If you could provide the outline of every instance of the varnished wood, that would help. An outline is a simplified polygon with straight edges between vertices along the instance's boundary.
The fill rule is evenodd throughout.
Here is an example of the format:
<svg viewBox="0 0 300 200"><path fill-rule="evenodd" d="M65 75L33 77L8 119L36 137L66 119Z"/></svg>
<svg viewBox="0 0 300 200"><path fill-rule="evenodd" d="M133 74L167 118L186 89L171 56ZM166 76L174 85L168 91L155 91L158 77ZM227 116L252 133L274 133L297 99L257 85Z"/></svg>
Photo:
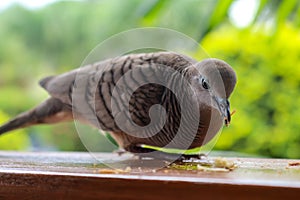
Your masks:
<svg viewBox="0 0 300 200"><path fill-rule="evenodd" d="M298 199L300 194L300 167L297 160L271 159L236 158L226 158L233 161L239 166L231 172L208 172L193 170L178 170L163 168L156 168L164 162L149 160L138 160L127 154L120 156L116 154L93 154L98 158L96 159L88 153L26 153L8 152L2 151L0 154L0 199L121 199L209 199ZM119 174L103 174L101 170L110 168L102 163L107 163L109 162L116 167L123 168L130 167L130 171Z"/></svg>

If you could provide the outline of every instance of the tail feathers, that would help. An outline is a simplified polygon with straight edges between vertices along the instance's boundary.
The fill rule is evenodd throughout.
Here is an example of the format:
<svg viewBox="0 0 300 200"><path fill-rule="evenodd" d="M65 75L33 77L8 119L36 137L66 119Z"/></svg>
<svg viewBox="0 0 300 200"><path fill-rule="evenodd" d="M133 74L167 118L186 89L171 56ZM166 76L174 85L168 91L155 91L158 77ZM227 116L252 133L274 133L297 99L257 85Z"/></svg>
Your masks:
<svg viewBox="0 0 300 200"><path fill-rule="evenodd" d="M23 113L19 115L15 118L1 126L0 127L0 135L7 132L17 129L26 127L38 124L47 124L61 122L65 121L69 121L73 119L73 117L71 109L69 108L63 103L58 99L54 98L50 98L43 102L35 108L29 111Z"/></svg>

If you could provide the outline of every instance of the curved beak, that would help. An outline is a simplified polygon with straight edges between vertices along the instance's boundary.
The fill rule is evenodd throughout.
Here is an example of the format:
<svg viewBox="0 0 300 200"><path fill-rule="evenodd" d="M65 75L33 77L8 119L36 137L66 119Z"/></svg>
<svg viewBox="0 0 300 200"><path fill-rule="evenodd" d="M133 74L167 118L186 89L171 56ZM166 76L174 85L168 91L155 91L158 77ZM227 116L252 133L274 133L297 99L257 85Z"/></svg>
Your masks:
<svg viewBox="0 0 300 200"><path fill-rule="evenodd" d="M230 104L228 100L226 99L215 97L214 98L214 99L216 102L218 106L219 110L221 114L224 118L224 122L227 127L230 123L231 119L230 108Z"/></svg>

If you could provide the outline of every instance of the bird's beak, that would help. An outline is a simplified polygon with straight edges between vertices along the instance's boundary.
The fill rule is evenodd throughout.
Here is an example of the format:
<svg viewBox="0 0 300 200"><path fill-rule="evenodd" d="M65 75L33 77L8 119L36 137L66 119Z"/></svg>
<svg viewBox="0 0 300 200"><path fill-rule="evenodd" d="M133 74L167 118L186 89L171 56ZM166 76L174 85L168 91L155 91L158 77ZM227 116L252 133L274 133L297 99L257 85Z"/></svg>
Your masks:
<svg viewBox="0 0 300 200"><path fill-rule="evenodd" d="M221 114L224 118L224 122L227 127L230 123L231 119L230 108L230 104L228 100L226 99L215 97L214 98L214 99L216 102L218 106L219 110Z"/></svg>

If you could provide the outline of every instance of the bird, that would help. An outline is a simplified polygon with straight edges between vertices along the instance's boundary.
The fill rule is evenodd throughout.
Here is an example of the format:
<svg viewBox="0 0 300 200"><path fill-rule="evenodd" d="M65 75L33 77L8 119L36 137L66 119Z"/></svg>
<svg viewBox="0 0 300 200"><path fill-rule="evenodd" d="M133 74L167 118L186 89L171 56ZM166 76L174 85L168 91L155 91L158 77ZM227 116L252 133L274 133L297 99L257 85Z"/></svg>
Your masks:
<svg viewBox="0 0 300 200"><path fill-rule="evenodd" d="M0 127L0 135L13 130L40 124L51 124L76 120L107 132L113 137L120 147L126 151L134 153L145 153L153 150L143 148L144 145L182 149L189 149L202 146L209 142L218 132L224 124L228 126L231 120L229 99L236 85L237 79L235 71L229 64L222 60L214 58L209 58L199 61L179 53L167 51L160 52L129 54L111 58L84 66L59 75L46 77L38 83L49 93L50 97L32 109L20 114Z"/></svg>

